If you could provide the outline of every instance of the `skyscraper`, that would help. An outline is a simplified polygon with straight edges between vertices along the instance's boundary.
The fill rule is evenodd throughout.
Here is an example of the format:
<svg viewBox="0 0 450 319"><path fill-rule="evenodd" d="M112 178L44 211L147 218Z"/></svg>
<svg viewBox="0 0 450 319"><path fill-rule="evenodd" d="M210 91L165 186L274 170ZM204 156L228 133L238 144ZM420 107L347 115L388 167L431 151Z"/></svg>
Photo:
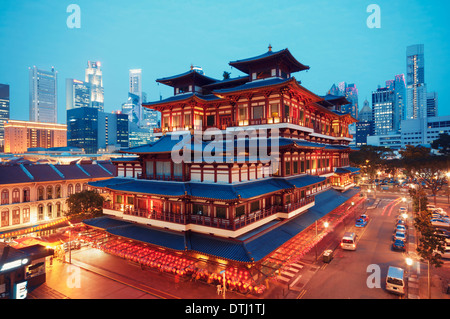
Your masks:
<svg viewBox="0 0 450 319"><path fill-rule="evenodd" d="M57 123L57 73L53 67L52 67L51 71L45 71L39 69L35 66L29 68L29 83L30 87L29 94L29 108L30 114L29 121L36 122Z"/></svg>
<svg viewBox="0 0 450 319"><path fill-rule="evenodd" d="M90 107L91 103L90 102L90 87L89 83L70 78L66 80L66 110L83 107Z"/></svg>
<svg viewBox="0 0 450 319"><path fill-rule="evenodd" d="M428 92L427 95L427 117L437 117L438 115L438 94L435 92Z"/></svg>
<svg viewBox="0 0 450 319"><path fill-rule="evenodd" d="M385 87L383 88L379 88L372 93L372 107L374 126L374 135L384 135L390 132L398 130L399 123L395 121L395 91L391 88Z"/></svg>
<svg viewBox="0 0 450 319"><path fill-rule="evenodd" d="M9 119L10 115L10 92L9 85L5 84L0 84L0 152L3 151L4 143L4 126L5 122Z"/></svg>
<svg viewBox="0 0 450 319"><path fill-rule="evenodd" d="M114 146L115 148L128 147L128 115L119 113L105 113L94 107L81 107L67 110L67 145L84 149L86 153L93 154L105 150L110 146Z"/></svg>
<svg viewBox="0 0 450 319"><path fill-rule="evenodd" d="M406 83L407 97L407 113L406 115L407 119L415 119L425 117L427 116L426 97L426 92L424 60L424 45L421 44L408 46L406 51L407 69Z"/></svg>
<svg viewBox="0 0 450 319"><path fill-rule="evenodd" d="M386 81L386 87L394 91L395 96L394 101L394 121L397 123L400 123L401 121L406 119L406 107L405 102L406 86L405 81L404 74L394 76L396 77L392 80ZM397 130L401 129L399 124Z"/></svg>
<svg viewBox="0 0 450 319"><path fill-rule="evenodd" d="M363 145L367 145L367 137L373 134L373 117L372 110L367 99L363 102L363 107L360 111L358 115L358 122L356 123L355 146L359 147Z"/></svg>
<svg viewBox="0 0 450 319"><path fill-rule="evenodd" d="M341 112L350 114L353 118L358 119L359 106L358 99L358 90L355 84L348 84L345 82L341 82L337 85L333 84L328 93L328 94L340 96L345 96L350 103L351 104L343 105L341 107Z"/></svg>
<svg viewBox="0 0 450 319"><path fill-rule="evenodd" d="M84 149L87 154L96 154L98 150L98 109L90 107L83 107L81 108L76 108L67 110L67 145Z"/></svg>
<svg viewBox="0 0 450 319"><path fill-rule="evenodd" d="M144 111L142 107L143 98L142 85L142 69L129 69L129 93L137 97L137 101L135 101L134 111L133 112L137 119L137 124L140 126L144 125Z"/></svg>
<svg viewBox="0 0 450 319"><path fill-rule="evenodd" d="M366 99L363 104L363 108L360 111L358 117L359 122L369 122L373 120L373 117L372 110L369 104L369 101Z"/></svg>
<svg viewBox="0 0 450 319"><path fill-rule="evenodd" d="M99 109L100 111L104 111L104 91L102 79L101 63L99 62L88 61L88 66L85 71L85 82L89 83L90 89L90 107Z"/></svg>

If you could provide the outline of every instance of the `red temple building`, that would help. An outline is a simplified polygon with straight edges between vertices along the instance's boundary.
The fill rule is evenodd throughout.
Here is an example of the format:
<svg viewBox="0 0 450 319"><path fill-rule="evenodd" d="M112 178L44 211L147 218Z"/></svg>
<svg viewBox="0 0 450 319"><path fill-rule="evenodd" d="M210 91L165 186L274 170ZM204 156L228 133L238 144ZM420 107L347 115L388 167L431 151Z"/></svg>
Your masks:
<svg viewBox="0 0 450 319"><path fill-rule="evenodd" d="M310 69L295 59L288 49L274 52L270 46L268 52L255 57L229 62L230 66L242 72L242 76L220 80L209 77L196 69L174 76L158 79L158 83L173 87L174 95L165 99L143 104L145 108L161 111L161 128L154 130L160 138L154 143L123 150L124 156L114 159L117 177L88 184L105 195L104 217L85 221L87 225L107 230L111 234L136 240L176 251L193 252L220 259L246 263L257 263L313 223L358 194L353 179L358 170L349 166L350 140L348 126L357 120L340 111L341 106L350 103L343 97L318 95L305 88L292 74Z"/></svg>

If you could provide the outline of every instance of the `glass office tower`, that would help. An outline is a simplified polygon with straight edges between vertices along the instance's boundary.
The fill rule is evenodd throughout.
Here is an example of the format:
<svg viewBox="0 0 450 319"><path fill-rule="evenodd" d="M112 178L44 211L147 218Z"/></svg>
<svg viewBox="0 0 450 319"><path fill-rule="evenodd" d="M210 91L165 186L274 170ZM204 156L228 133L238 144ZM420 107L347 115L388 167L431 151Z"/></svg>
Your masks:
<svg viewBox="0 0 450 319"><path fill-rule="evenodd" d="M29 82L30 86L29 97L29 109L30 113L29 120L34 122L57 123L57 73L53 67L52 67L51 71L47 71L39 69L35 66L29 68Z"/></svg>
<svg viewBox="0 0 450 319"><path fill-rule="evenodd" d="M427 93L425 81L424 54L424 44L414 45L408 46L406 51L407 69L406 81L407 99L407 119L415 119L425 117L427 116L427 104L426 106Z"/></svg>
<svg viewBox="0 0 450 319"><path fill-rule="evenodd" d="M4 144L4 125L6 121L10 118L10 92L9 85L5 84L0 84L0 152L4 151L3 150Z"/></svg>
<svg viewBox="0 0 450 319"><path fill-rule="evenodd" d="M66 110L83 107L90 107L90 87L89 83L88 83L74 79L68 78L70 79L66 79Z"/></svg>
<svg viewBox="0 0 450 319"><path fill-rule="evenodd" d="M90 107L96 108L103 112L104 108L104 91L102 79L101 63L99 62L88 61L88 66L85 71L85 82L89 83L90 87Z"/></svg>

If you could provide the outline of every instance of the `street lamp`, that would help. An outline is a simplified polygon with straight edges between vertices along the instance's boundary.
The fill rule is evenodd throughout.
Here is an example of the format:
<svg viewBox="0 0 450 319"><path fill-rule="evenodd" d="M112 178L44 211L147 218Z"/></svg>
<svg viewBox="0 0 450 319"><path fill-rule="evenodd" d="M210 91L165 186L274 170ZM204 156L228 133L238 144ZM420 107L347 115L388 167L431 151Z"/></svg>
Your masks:
<svg viewBox="0 0 450 319"><path fill-rule="evenodd" d="M450 177L450 172L448 172L446 173L447 181L447 191L448 199L448 203L450 203L450 185L449 181Z"/></svg>
<svg viewBox="0 0 450 319"><path fill-rule="evenodd" d="M71 231L69 230L65 232L69 234L69 240L68 244L69 248L69 264L71 264Z"/></svg>
<svg viewBox="0 0 450 319"><path fill-rule="evenodd" d="M408 256L405 260L408 267L408 278L412 277L411 276L410 269L413 264L413 259L409 257Z"/></svg>
<svg viewBox="0 0 450 319"><path fill-rule="evenodd" d="M315 227L316 233L315 237L317 241L318 233L318 228L317 219L315 222ZM318 247L318 240L315 245L315 252L316 262L318 258L317 245ZM328 228L329 224L328 222L324 222L323 225L326 228L324 229Z"/></svg>

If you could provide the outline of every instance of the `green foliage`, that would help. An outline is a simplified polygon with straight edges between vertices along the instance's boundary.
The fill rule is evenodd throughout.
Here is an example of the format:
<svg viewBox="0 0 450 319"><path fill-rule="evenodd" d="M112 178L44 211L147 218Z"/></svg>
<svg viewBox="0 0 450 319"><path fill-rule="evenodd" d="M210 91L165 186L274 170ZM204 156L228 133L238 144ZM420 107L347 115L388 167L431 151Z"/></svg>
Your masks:
<svg viewBox="0 0 450 319"><path fill-rule="evenodd" d="M368 174L369 178L374 179L378 170L385 170L388 162L387 159L393 155L393 151L389 148L374 146L366 145L361 147L359 151L354 152L350 153L349 158L351 164L357 167L361 168L361 174Z"/></svg>
<svg viewBox="0 0 450 319"><path fill-rule="evenodd" d="M223 80L229 79L230 78L230 74L232 73L225 71L223 73Z"/></svg>
<svg viewBox="0 0 450 319"><path fill-rule="evenodd" d="M439 138L433 141L431 145L432 148L438 150L440 154L447 156L450 156L450 135L446 133L442 133L444 134L439 134Z"/></svg>
<svg viewBox="0 0 450 319"><path fill-rule="evenodd" d="M428 202L427 196L425 190L422 188L411 188L409 191L412 201L413 211L415 212L426 211Z"/></svg>
<svg viewBox="0 0 450 319"><path fill-rule="evenodd" d="M68 206L68 211L66 212L66 216L73 217L78 217L86 219L97 217L102 215L102 210L104 198L101 195L94 191L88 190L84 190L84 191L70 195L66 201Z"/></svg>
<svg viewBox="0 0 450 319"><path fill-rule="evenodd" d="M439 253L444 253L443 241L442 237L438 234L434 228L431 223L431 213L426 209L416 214L414 221L414 225L417 230L420 234L416 250L420 257L429 262L429 264L439 268L442 264L441 256Z"/></svg>

